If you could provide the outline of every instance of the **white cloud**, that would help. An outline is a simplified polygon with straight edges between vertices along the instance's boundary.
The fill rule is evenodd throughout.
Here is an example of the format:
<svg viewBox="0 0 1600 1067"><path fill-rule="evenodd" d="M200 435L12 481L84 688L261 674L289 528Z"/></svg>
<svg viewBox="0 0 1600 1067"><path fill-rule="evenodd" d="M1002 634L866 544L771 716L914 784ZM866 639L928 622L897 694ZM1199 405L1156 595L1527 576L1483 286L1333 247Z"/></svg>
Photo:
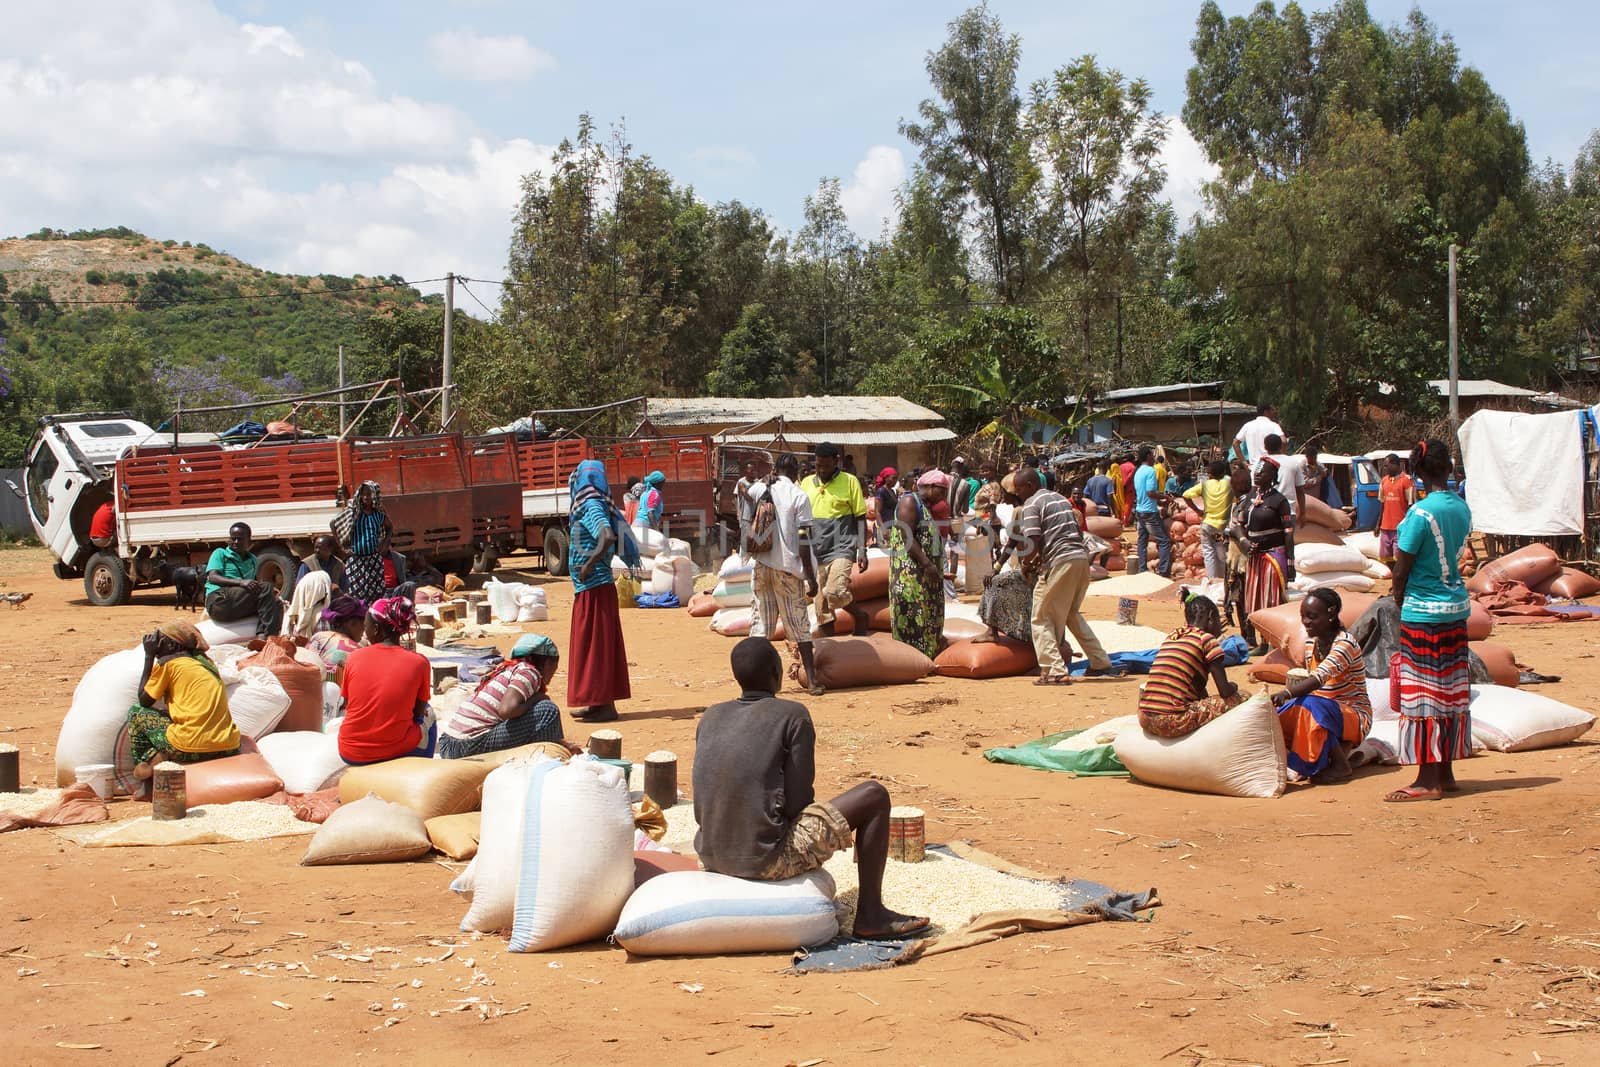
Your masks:
<svg viewBox="0 0 1600 1067"><path fill-rule="evenodd" d="M435 69L449 77L478 82L522 82L556 66L554 57L519 35L481 35L467 29L437 32L428 39L428 51Z"/></svg>
<svg viewBox="0 0 1600 1067"><path fill-rule="evenodd" d="M893 220L897 212L895 195L908 174L905 161L900 149L891 146L877 145L869 148L865 156L856 166L851 177L841 188L841 201L852 228L860 236L869 240L876 239L883 229L886 220Z"/></svg>
<svg viewBox="0 0 1600 1067"><path fill-rule="evenodd" d="M1204 151L1181 120L1172 119L1162 153L1162 161L1167 169L1167 181L1162 194L1172 201L1180 232L1189 229L1195 215L1204 212L1203 185L1219 176L1220 169L1210 162Z"/></svg>
<svg viewBox="0 0 1600 1067"><path fill-rule="evenodd" d="M206 242L268 269L310 273L398 273L411 278L437 277L448 271L495 279L503 275L511 219L524 173L547 166L552 149L528 140L487 138L456 108L387 91L358 58L331 53L279 26L244 23L219 13L209 0L151 0L139 5L105 5L92 20L69 10L70 4L20 6L0 42L0 188L0 237L48 226L71 228L126 224L159 237Z"/></svg>

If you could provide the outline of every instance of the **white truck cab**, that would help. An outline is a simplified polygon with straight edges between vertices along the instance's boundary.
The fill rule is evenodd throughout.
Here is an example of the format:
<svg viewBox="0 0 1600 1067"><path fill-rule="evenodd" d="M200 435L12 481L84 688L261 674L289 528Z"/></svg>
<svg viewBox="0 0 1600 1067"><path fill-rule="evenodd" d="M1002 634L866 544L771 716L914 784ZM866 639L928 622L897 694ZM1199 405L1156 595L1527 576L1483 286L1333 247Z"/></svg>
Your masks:
<svg viewBox="0 0 1600 1067"><path fill-rule="evenodd" d="M89 538L89 524L97 508L112 499L112 473L116 460L128 447L155 437L155 431L141 421L117 413L44 416L24 470L25 495L35 533L56 558L56 571L64 577L75 576L96 550Z"/></svg>

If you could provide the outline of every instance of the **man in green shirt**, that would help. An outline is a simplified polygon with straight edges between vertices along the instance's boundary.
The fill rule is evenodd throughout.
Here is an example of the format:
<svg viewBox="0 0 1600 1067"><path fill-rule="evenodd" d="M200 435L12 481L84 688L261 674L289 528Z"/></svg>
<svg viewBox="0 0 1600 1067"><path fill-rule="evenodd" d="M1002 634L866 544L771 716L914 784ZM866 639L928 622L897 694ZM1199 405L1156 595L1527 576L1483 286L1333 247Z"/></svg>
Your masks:
<svg viewBox="0 0 1600 1067"><path fill-rule="evenodd" d="M258 637L278 636L281 631L283 604L271 586L257 579L257 558L251 553L252 533L247 523L239 522L229 527L229 545L214 550L206 566L206 611L213 620L220 623L239 621L254 616L257 620L256 633Z"/></svg>
<svg viewBox="0 0 1600 1067"><path fill-rule="evenodd" d="M837 445L824 441L815 447L816 473L805 478L800 485L811 502L810 547L817 561L818 593L815 600L815 612L820 635L834 634L837 610L847 609L853 617L855 633L867 633L866 614L854 605L850 585L851 563L864 573L867 567L866 544L866 504L860 481L841 470L839 463L841 451Z"/></svg>

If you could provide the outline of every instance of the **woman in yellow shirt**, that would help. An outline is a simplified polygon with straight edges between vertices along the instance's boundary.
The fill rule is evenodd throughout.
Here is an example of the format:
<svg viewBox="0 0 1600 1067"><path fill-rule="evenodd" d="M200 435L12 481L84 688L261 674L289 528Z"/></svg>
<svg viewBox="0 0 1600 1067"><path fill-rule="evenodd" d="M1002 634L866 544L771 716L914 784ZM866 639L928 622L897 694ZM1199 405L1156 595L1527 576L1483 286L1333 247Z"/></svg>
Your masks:
<svg viewBox="0 0 1600 1067"><path fill-rule="evenodd" d="M204 654L209 646L194 626L182 620L163 624L142 639L145 662L139 693L139 704L129 710L128 721L136 778L148 779L155 764L167 760L190 763L235 755L239 752L240 734L230 715L226 693L217 668ZM153 705L165 699L166 711L156 710Z"/></svg>

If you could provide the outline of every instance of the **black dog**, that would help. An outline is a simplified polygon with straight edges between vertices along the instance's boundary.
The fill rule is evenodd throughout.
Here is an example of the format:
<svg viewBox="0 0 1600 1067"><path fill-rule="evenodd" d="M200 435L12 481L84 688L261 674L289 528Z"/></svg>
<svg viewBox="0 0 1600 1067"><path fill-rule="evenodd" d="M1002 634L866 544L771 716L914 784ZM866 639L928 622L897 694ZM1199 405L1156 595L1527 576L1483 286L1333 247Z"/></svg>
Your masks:
<svg viewBox="0 0 1600 1067"><path fill-rule="evenodd" d="M198 610L203 605L202 586L199 569L191 566L171 568L171 580L176 590L175 611L186 607L192 612Z"/></svg>

